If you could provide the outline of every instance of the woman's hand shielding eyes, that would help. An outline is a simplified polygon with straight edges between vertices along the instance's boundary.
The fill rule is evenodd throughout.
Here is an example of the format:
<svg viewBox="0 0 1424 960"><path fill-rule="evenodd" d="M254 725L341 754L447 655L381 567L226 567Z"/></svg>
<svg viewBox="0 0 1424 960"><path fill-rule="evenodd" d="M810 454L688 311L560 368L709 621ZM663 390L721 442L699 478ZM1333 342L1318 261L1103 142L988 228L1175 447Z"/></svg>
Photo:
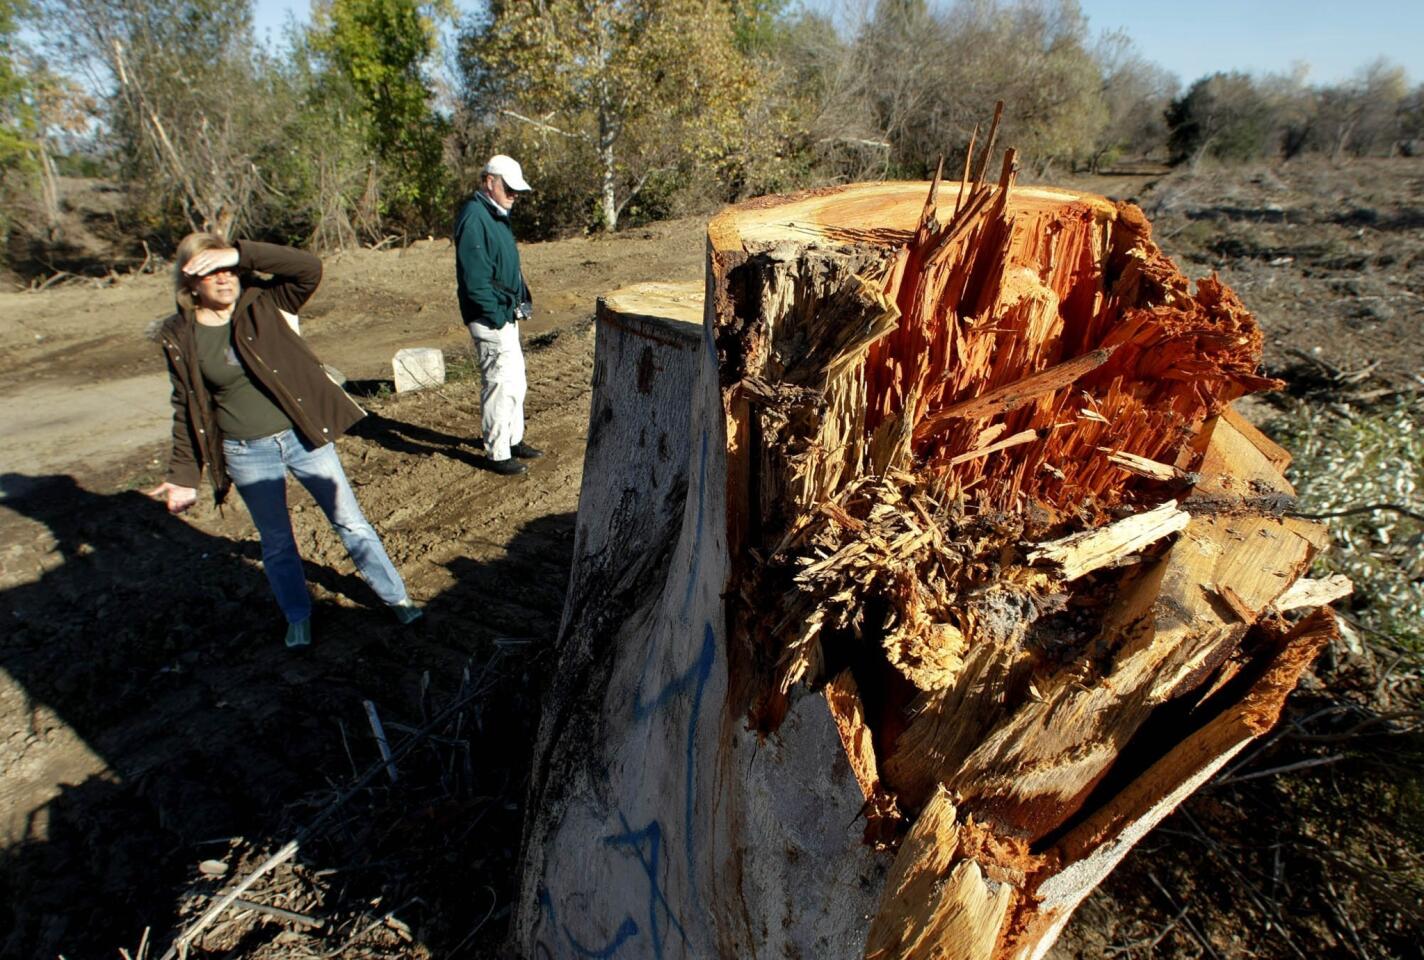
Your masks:
<svg viewBox="0 0 1424 960"><path fill-rule="evenodd" d="M201 277L216 271L236 267L239 261L239 251L232 247L224 247L202 250L189 259L182 267L183 274L195 277Z"/></svg>

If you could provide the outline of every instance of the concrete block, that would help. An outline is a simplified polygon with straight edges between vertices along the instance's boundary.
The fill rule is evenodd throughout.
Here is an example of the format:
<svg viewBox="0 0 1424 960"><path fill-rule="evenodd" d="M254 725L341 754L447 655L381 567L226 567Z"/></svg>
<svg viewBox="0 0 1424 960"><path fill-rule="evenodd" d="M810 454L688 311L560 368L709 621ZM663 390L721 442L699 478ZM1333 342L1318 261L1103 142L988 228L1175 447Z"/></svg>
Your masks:
<svg viewBox="0 0 1424 960"><path fill-rule="evenodd" d="M392 361L395 389L397 393L443 384L446 379L445 363L442 352L437 348L405 348L396 352Z"/></svg>

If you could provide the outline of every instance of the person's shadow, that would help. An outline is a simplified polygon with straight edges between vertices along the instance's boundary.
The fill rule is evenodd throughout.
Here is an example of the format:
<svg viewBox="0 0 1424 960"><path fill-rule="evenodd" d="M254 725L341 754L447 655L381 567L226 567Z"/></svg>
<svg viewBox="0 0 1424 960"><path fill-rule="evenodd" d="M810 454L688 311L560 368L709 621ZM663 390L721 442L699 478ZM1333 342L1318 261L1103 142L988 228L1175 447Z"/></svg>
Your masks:
<svg viewBox="0 0 1424 960"><path fill-rule="evenodd" d="M302 654L283 648L281 619L259 566L257 544L204 533L138 492L96 495L66 476L30 476L0 475L0 528L54 543L38 578L6 569L7 582L25 580L0 591L0 716L22 719L21 728L0 731L0 796L19 819L0 824L0 956L113 956L120 946L132 950L147 927L159 943L180 926L179 909L203 859L222 859L242 838L254 849L279 846L376 755L361 703L374 700L392 725L393 740L419 725L433 696L461 686L460 668L506 650L525 681L504 685L480 705L479 726L495 732L457 795L445 782L446 804L466 795L489 799L489 816L426 859L422 873L382 871L383 847L348 821L303 846L303 863L329 858L353 873L341 888L342 903L387 895L395 885L430 912L423 942L446 956L469 932L436 922L444 914L466 918L468 903L440 912L443 899L469 896L468 883L437 877L431 864L449 856L452 875L481 858L506 904L536 715L537 655L557 629L572 545L573 515L538 518L519 532L500 559L484 564L459 559L451 565L455 583L426 603L427 617L413 628L400 628L358 577L307 563L308 580L366 607L319 601L314 616L316 643ZM380 836L415 842L399 829L415 796L428 800L422 764L412 761Z"/></svg>
<svg viewBox="0 0 1424 960"><path fill-rule="evenodd" d="M492 470L491 463L483 454L484 442L482 437L463 438L418 425L385 417L369 410L366 416L350 430L350 434L371 441L390 451L418 455L439 454L461 462L475 469Z"/></svg>

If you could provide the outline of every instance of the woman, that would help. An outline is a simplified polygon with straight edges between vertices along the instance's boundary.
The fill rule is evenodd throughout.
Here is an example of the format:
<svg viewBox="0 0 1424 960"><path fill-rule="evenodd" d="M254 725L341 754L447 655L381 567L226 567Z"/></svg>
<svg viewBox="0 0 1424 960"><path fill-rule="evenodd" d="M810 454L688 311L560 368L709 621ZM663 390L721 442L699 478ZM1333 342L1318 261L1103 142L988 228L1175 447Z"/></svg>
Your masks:
<svg viewBox="0 0 1424 960"><path fill-rule="evenodd" d="M355 498L332 442L365 414L326 374L319 360L281 314L295 314L316 289L321 277L321 260L310 254L284 246L246 241L231 246L213 233L194 233L182 239L175 257L174 282L178 310L159 330L172 384L173 432L168 478L149 494L165 499L170 513L181 513L195 503L201 472L206 469L219 505L234 484L259 530L265 571L288 625L285 645L299 648L311 643L311 601L292 531L286 498L286 473L290 470L318 503L347 548L361 575L404 625L421 615ZM272 275L266 282L250 276L253 270Z"/></svg>

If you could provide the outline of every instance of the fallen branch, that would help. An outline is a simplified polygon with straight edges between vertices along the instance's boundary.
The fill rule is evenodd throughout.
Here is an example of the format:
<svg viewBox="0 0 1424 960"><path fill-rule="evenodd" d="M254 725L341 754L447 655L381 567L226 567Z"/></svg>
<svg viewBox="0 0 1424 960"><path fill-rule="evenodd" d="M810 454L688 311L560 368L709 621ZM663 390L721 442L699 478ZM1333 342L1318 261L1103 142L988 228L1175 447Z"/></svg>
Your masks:
<svg viewBox="0 0 1424 960"><path fill-rule="evenodd" d="M233 905L268 915L278 919L288 921L310 927L317 928L324 926L325 921L311 916L241 898L237 898L232 901Z"/></svg>
<svg viewBox="0 0 1424 960"><path fill-rule="evenodd" d="M366 714L380 753L385 763L387 774L393 784L398 782L398 773L396 765L393 761L389 744L375 705L372 701L366 699L363 703Z"/></svg>
<svg viewBox="0 0 1424 960"><path fill-rule="evenodd" d="M1322 758L1314 758L1237 776L1232 776L1216 781L1215 785L1219 787L1278 775L1284 773L1297 771L1332 764L1345 759L1343 754Z"/></svg>
<svg viewBox="0 0 1424 960"><path fill-rule="evenodd" d="M1372 512L1394 512L1424 523L1424 514L1409 507L1392 503L1362 505L1341 510L1316 513L1290 512L1285 515L1301 518L1317 520L1351 516Z"/></svg>
<svg viewBox="0 0 1424 960"><path fill-rule="evenodd" d="M1185 924L1205 953L1216 960L1220 960L1220 955L1216 952L1207 939L1188 915L1189 904L1185 904L1180 907L1167 889L1150 870L1148 876L1150 880Z"/></svg>

